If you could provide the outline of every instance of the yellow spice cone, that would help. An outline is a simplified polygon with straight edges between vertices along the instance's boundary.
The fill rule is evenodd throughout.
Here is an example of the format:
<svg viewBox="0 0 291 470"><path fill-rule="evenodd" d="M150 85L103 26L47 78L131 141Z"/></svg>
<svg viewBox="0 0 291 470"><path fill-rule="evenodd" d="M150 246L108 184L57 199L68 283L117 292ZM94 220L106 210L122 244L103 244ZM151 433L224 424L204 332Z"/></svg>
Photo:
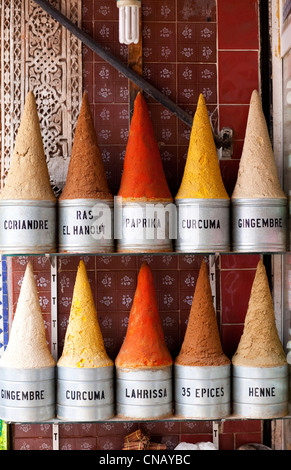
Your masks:
<svg viewBox="0 0 291 470"><path fill-rule="evenodd" d="M55 361L52 356L48 347L46 337L45 328L38 295L37 288L31 263L29 262L27 266L23 280L9 339L8 345L0 360L0 367L23 369L35 369L55 366Z"/></svg>
<svg viewBox="0 0 291 470"><path fill-rule="evenodd" d="M244 143L236 184L232 195L232 199L243 198L287 198L280 186L276 164L271 143L265 118L263 113L261 101L258 91L254 90L251 97L249 112Z"/></svg>
<svg viewBox="0 0 291 470"><path fill-rule="evenodd" d="M245 322L243 333L238 346L237 350L232 359L232 363L237 366L258 367L272 367L281 366L287 364L286 356L279 338L276 325L272 299L265 268L262 259L258 263L254 281L252 286Z"/></svg>
<svg viewBox="0 0 291 470"><path fill-rule="evenodd" d="M206 199L229 199L229 197L223 183L215 144L204 97L200 94L192 126L187 158L181 184L175 199L199 198Z"/></svg>
<svg viewBox="0 0 291 470"><path fill-rule="evenodd" d="M34 94L30 91L27 96L21 120L16 139L10 167L7 176L4 189L3 189L0 197L4 200L40 200L55 201L56 199L51 187L50 180L44 150L36 104Z"/></svg>
<svg viewBox="0 0 291 470"><path fill-rule="evenodd" d="M98 321L96 309L84 262L81 259L78 269L74 289L68 327L66 332L64 346L62 354L57 364L58 366L80 368L95 368L109 366L113 365L113 361L107 356L102 335Z"/></svg>

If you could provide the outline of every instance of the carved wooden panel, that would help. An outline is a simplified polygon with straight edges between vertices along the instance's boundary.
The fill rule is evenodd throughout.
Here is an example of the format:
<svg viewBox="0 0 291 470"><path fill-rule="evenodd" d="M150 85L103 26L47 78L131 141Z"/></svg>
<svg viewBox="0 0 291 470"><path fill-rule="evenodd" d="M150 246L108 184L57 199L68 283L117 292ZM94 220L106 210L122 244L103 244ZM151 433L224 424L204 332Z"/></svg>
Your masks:
<svg viewBox="0 0 291 470"><path fill-rule="evenodd" d="M82 97L82 52L81 43L41 9L37 4L30 0L2 0L1 5L1 187L3 187L8 169L26 95L29 90L33 91L36 97L46 157L53 186L56 192L64 186L72 143L74 130ZM53 0L51 3L69 18L80 26L82 2L78 0L63 1L59 0Z"/></svg>

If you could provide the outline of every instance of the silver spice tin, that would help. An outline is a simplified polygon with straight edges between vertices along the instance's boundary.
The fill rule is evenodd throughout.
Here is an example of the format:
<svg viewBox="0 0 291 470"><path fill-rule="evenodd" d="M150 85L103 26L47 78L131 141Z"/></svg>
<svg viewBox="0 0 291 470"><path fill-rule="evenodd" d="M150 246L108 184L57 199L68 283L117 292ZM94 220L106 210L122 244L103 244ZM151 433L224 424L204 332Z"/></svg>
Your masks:
<svg viewBox="0 0 291 470"><path fill-rule="evenodd" d="M173 410L172 395L172 366L154 369L140 369L134 370L130 369L116 368L116 409L117 415L127 418L147 419L156 418L162 418L171 415Z"/></svg>
<svg viewBox="0 0 291 470"><path fill-rule="evenodd" d="M115 204L114 222L115 228L115 237L117 240L117 252L168 252L173 250L172 240L176 235L176 220L175 205L170 202L142 202L122 201L122 203Z"/></svg>
<svg viewBox="0 0 291 470"><path fill-rule="evenodd" d="M0 252L7 254L44 253L52 253L56 251L56 203L50 201L14 200L0 200Z"/></svg>
<svg viewBox="0 0 291 470"><path fill-rule="evenodd" d="M233 414L239 417L259 419L270 419L285 416L288 412L288 366L268 367L257 367L237 366L233 365L232 370L232 376Z"/></svg>
<svg viewBox="0 0 291 470"><path fill-rule="evenodd" d="M97 368L83 368L61 367L57 366L57 417L64 420L75 421L91 421L104 420L112 418L114 414L114 370L113 366L109 366Z"/></svg>
<svg viewBox="0 0 291 470"><path fill-rule="evenodd" d="M210 419L217 419L229 416L231 412L231 388L230 365L216 366L207 366L203 367L197 366L186 366L174 364L174 389L175 415L181 416L185 418Z"/></svg>
<svg viewBox="0 0 291 470"><path fill-rule="evenodd" d="M32 369L18 369L2 367L0 369L0 419L10 422L36 422L49 420L55 418L55 367L51 367Z"/></svg>
<svg viewBox="0 0 291 470"><path fill-rule="evenodd" d="M113 235L114 231L113 220L113 201L109 200L93 199L74 199L68 200L58 201L58 252L83 253L108 253L114 251L114 240Z"/></svg>
<svg viewBox="0 0 291 470"><path fill-rule="evenodd" d="M175 248L175 252L225 252L230 250L230 201L226 199L200 199L189 198L185 199L175 199L177 210L177 238Z"/></svg>
<svg viewBox="0 0 291 470"><path fill-rule="evenodd" d="M232 199L231 204L232 230L232 250L236 252L277 252L286 251L287 221L287 200L280 198L276 199L264 198L252 199Z"/></svg>

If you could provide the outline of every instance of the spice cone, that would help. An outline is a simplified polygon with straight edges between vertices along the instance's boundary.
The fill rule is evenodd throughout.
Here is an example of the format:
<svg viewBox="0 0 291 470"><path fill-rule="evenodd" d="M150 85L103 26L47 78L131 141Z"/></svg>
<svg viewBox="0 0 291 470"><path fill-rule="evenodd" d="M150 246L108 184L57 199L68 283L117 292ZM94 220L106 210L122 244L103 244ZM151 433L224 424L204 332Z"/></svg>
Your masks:
<svg viewBox="0 0 291 470"><path fill-rule="evenodd" d="M51 367L55 366L55 362L49 350L47 343L44 323L38 296L36 283L30 261L27 265L22 284L15 315L10 333L8 345L0 361L0 366L9 368L28 369Z"/></svg>
<svg viewBox="0 0 291 470"><path fill-rule="evenodd" d="M16 139L10 166L7 176L5 184L0 197L3 200L38 200L55 201L56 199L50 184L50 180L44 150L36 104L34 94L30 91L27 96L21 120Z"/></svg>
<svg viewBox="0 0 291 470"><path fill-rule="evenodd" d="M167 183L157 142L154 133L153 127L146 102L140 91L135 99L134 108L124 162L123 172L118 196L128 199L172 201L172 197Z"/></svg>
<svg viewBox="0 0 291 470"><path fill-rule="evenodd" d="M150 267L145 262L140 268L136 290L129 318L129 322L125 338L115 362L116 366L122 368L160 368L172 364L172 359L165 342L163 330L159 315L157 300L153 277Z"/></svg>
<svg viewBox="0 0 291 470"><path fill-rule="evenodd" d="M63 351L57 365L63 367L86 368L92 368L110 366L114 364L108 356L105 349L102 335L98 321L93 297L84 263L81 259L78 269L74 289L68 327L66 333Z"/></svg>
<svg viewBox="0 0 291 470"><path fill-rule="evenodd" d="M280 186L276 164L272 147L265 118L263 113L261 101L258 91L254 90L251 97L247 124L245 137L236 184L232 195L232 199L241 198L287 198Z"/></svg>
<svg viewBox="0 0 291 470"><path fill-rule="evenodd" d="M97 138L91 113L88 98L86 93L84 93L81 108L76 127L72 151L68 171L66 183L59 200L76 199L80 198L89 199L114 199L108 186L104 167L100 150L98 146Z"/></svg>
<svg viewBox="0 0 291 470"><path fill-rule="evenodd" d="M223 184L216 148L205 102L203 95L200 94L196 110L193 121L186 163L181 184L175 199L197 198L210 199L230 199Z"/></svg>
<svg viewBox="0 0 291 470"><path fill-rule="evenodd" d="M268 367L281 366L287 364L286 358L278 334L276 325L272 299L265 268L262 260L260 260L257 266L256 274L252 286L243 332L237 350L232 358L232 363L237 366L260 367Z"/></svg>
<svg viewBox="0 0 291 470"><path fill-rule="evenodd" d="M221 344L215 311L213 304L211 289L208 276L206 263L203 261L201 265L189 316L188 324L181 350L175 361L175 364L190 366L217 366L230 364L230 361L223 352Z"/></svg>

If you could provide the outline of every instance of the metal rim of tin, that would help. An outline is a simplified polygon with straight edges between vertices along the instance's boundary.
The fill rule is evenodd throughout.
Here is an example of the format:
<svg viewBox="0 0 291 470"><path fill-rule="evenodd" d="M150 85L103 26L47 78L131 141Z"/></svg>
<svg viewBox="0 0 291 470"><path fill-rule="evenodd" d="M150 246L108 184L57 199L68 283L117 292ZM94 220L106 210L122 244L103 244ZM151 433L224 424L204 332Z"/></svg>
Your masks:
<svg viewBox="0 0 291 470"><path fill-rule="evenodd" d="M16 199L14 200L0 200L0 206L8 208L9 207L19 208L32 207L42 209L54 209L54 222L53 233L50 240L49 239L49 244L44 244L38 245L34 244L30 245L25 243L21 237L19 237L20 244L14 245L0 245L0 253L15 254L21 253L19 254L54 253L56 250L56 208L57 204L56 201L40 200L20 200ZM33 236L29 239L33 241Z"/></svg>
<svg viewBox="0 0 291 470"><path fill-rule="evenodd" d="M172 365L158 369L138 369L136 370L116 367L116 411L118 415L128 418L147 419L166 417L172 415L173 411L172 390ZM148 387L150 385L163 388L167 387L168 395L165 401L161 400L157 403L153 403L152 398L147 398L141 403L137 403L132 399L127 400L124 396L124 387L128 382L129 386L132 382L135 387Z"/></svg>
<svg viewBox="0 0 291 470"><path fill-rule="evenodd" d="M244 418L265 419L279 418L288 414L288 365L273 367L257 367L239 366L233 365L233 378L232 383L233 405L233 414ZM254 381L250 383L254 388L263 388L270 384L275 383L277 388L277 395L274 399L267 397L246 398L244 395L245 391L244 387L250 381Z"/></svg>
<svg viewBox="0 0 291 470"><path fill-rule="evenodd" d="M58 220L58 229L60 230L61 227L60 220L62 216L62 210L68 208L80 207L87 208L92 208L95 206L100 206L101 209L103 205L104 206L108 207L111 213L111 229L112 237L109 239L98 239L91 241L91 240L81 243L79 242L75 244L73 243L61 243L60 240L63 237L59 235L58 253L110 253L114 251L113 222L113 214L114 200L109 199L75 198L77 199L70 199L59 201L58 202L59 215Z"/></svg>
<svg viewBox="0 0 291 470"><path fill-rule="evenodd" d="M281 207L287 206L287 199L281 198L269 198L265 197L267 198L231 198L231 206L246 206L257 207L261 208L263 206L269 207L271 206L276 207L280 206Z"/></svg>
<svg viewBox="0 0 291 470"><path fill-rule="evenodd" d="M231 402L230 398L231 392L231 365L211 366L185 366L178 364L174 364L175 406L175 414L186 418L217 419L224 418L230 415L231 409ZM223 397L206 399L202 397L194 398L191 394L197 386L206 391L208 386L214 388L218 385L219 387L224 386ZM187 391L191 395L187 398L181 397L181 389L183 382L185 395Z"/></svg>
<svg viewBox="0 0 291 470"><path fill-rule="evenodd" d="M286 251L287 244L287 199L281 198L232 198L231 201L232 227L232 250L236 252L246 253L255 252L279 252ZM265 239L262 232L256 236L255 234L256 228L247 234L243 232L246 228L236 228L235 221L237 211L245 209L245 210L255 208L261 211L265 209L276 210L281 211L281 215L283 219L284 226L280 228L276 227L272 230L272 234L276 233L277 237L276 240L269 236L270 229L265 232Z"/></svg>
<svg viewBox="0 0 291 470"><path fill-rule="evenodd" d="M175 199L175 203L178 211L177 218L177 237L175 245L175 252L226 252L230 251L230 229L229 225L230 211L230 199L221 199L185 198L183 199ZM192 235L191 241L183 240L183 236L179 236L179 209L187 208L186 207L201 211L211 209L217 211L221 210L221 217L227 220L222 220L222 229L224 233L222 235L222 240L220 241L215 233L213 233L213 237L205 243L206 238L203 236L197 241ZM203 231L204 235L207 232Z"/></svg>
<svg viewBox="0 0 291 470"><path fill-rule="evenodd" d="M3 367L0 368L0 382L2 386L10 384L14 387L25 390L34 384L38 388L43 385L48 395L43 402L35 401L28 403L27 401L17 403L22 406L16 406L14 401L14 406L8 406L0 400L0 416L4 421L15 422L31 422L46 421L55 418L55 366L35 369L22 369Z"/></svg>
<svg viewBox="0 0 291 470"><path fill-rule="evenodd" d="M175 207L173 201L154 200L144 201L132 201L122 200L122 203L118 203L115 207L114 221L115 227L115 232L117 235L117 252L171 252L173 249L172 237L170 236L170 232L176 232L176 213L174 218L171 214L171 216L165 225L165 230L166 234L165 237L160 239L156 237L147 239L146 237L136 238L132 238L135 240L128 240L124 237L123 230L123 216L120 215L124 209L138 210L137 209L145 210L152 207L150 206L160 205L164 208L170 206L172 211Z"/></svg>
<svg viewBox="0 0 291 470"><path fill-rule="evenodd" d="M35 368L29 368L25 369L0 366L0 380L10 380L13 378L14 382L16 376L18 381L26 381L49 380L55 378L56 366L45 367Z"/></svg>
<svg viewBox="0 0 291 470"><path fill-rule="evenodd" d="M115 412L114 393L114 365L96 368L78 368L57 366L58 373L57 388L57 417L63 420L76 421L93 421L106 420L112 418ZM83 401L74 404L69 400L62 400L62 387L66 388L71 386L74 391L76 386L81 388L84 392L88 383L88 390L92 391L92 386L95 391L98 386L103 384L109 393L108 401L98 403L94 400L94 404L86 406Z"/></svg>

